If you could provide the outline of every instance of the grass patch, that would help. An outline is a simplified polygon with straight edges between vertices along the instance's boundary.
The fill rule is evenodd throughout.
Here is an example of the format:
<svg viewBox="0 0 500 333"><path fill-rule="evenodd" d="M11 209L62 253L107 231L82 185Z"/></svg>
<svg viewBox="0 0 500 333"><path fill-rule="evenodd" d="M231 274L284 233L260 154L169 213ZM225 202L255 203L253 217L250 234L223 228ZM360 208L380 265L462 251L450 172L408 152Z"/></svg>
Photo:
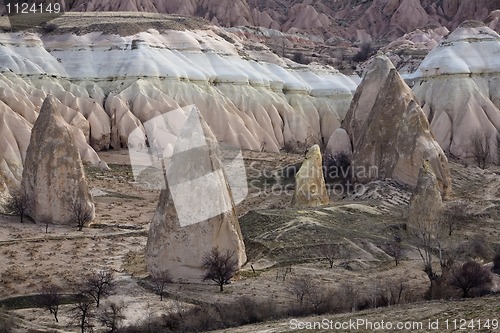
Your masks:
<svg viewBox="0 0 500 333"><path fill-rule="evenodd" d="M13 310L35 308L41 308L39 301L39 295L27 295L25 296L20 296L8 298L0 300L0 306L8 310ZM61 300L61 304L72 304L76 302L77 294L65 294L67 295L62 295Z"/></svg>

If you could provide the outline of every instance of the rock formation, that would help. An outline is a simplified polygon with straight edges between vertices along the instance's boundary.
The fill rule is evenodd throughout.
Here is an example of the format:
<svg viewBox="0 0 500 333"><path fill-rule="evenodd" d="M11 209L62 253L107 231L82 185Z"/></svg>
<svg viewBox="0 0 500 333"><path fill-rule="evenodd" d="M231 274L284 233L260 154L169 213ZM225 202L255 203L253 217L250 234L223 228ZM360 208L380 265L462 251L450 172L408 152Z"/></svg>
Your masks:
<svg viewBox="0 0 500 333"><path fill-rule="evenodd" d="M376 179L392 178L413 187L417 185L418 173L423 161L428 159L438 180L441 193L445 196L451 192L451 182L447 159L431 133L426 116L419 106L413 93L392 65L386 56L378 56L360 84L342 126L348 132L353 146L352 163L354 175L357 181L366 182Z"/></svg>
<svg viewBox="0 0 500 333"><path fill-rule="evenodd" d="M56 107L56 100L50 94L44 102L32 131L29 145L27 149L22 181L22 187L28 197L28 206L26 214L36 222L47 222L57 224L77 225L74 218L75 206L89 211L93 220L94 214L94 206L87 183L82 163L72 128L63 118Z"/></svg>
<svg viewBox="0 0 500 333"><path fill-rule="evenodd" d="M433 171L433 167L427 161L423 161L418 177L417 185L414 190L410 199L409 210L409 224L415 227L422 228L427 231L432 231L439 219L439 215L442 209L442 200L439 183Z"/></svg>
<svg viewBox="0 0 500 333"><path fill-rule="evenodd" d="M214 248L224 252L226 250L233 252L240 268L246 260L245 247L235 211L232 193L222 164L217 140L196 108L190 114L178 137L166 176L167 180L166 188L162 190L157 209L151 224L146 249L146 256L149 273L156 275L167 270L175 281L183 281L200 282L202 273L201 266L203 256Z"/></svg>
<svg viewBox="0 0 500 333"><path fill-rule="evenodd" d="M78 136L85 139L88 145L97 150L127 147L130 134L150 119L178 108L193 104L197 106L217 139L241 148L277 152L287 144L294 144L298 141L311 145L329 137L340 126L340 122L347 109L356 85L352 80L330 67L314 65L296 68L297 64L279 57L264 46L259 52L245 46L243 39L220 28L209 26L197 31L168 30L169 24L179 24L177 20L161 17L167 29L161 32L151 30L125 36L102 34L77 35L70 33L49 36L30 33L19 35L14 38L6 34L0 34L0 53L5 55L2 65L5 70L0 76L0 99L33 124L37 116L36 112L47 93L54 95L59 102L57 106L65 120L81 132ZM79 20L83 14L64 14L65 21L59 27L70 31L81 28ZM112 14L97 18L91 14L89 19L97 19L107 23L106 27L117 26ZM89 150L82 153L82 160L98 164L98 156ZM146 146L146 140L132 142L137 146ZM154 16L149 19L156 24L159 16ZM32 52L26 52L27 45Z"/></svg>
<svg viewBox="0 0 500 333"><path fill-rule="evenodd" d="M11 190L19 190L23 169L23 164L25 157L25 153L29 143L32 125L26 120L15 112L10 109L7 105L0 103L0 136L2 139L0 142L0 207L5 204Z"/></svg>
<svg viewBox="0 0 500 333"><path fill-rule="evenodd" d="M323 174L322 157L320 149L318 145L314 145L309 149L303 162L299 170L295 176L295 189L292 201L292 205L299 207L315 207L328 204L329 202L329 197L327 192Z"/></svg>
<svg viewBox="0 0 500 333"><path fill-rule="evenodd" d="M77 0L64 3L66 11L139 11L176 14L187 16L197 16L222 26L258 26L280 30L286 32L295 32L323 37L325 40L335 35L353 39L362 34L375 38L391 36L400 36L417 28L421 28L431 24L444 26L453 29L467 19L486 20L495 10L499 9L497 0L482 0L468 1L446 0L441 1L425 0L385 0L359 1L354 4L350 1L317 1L307 0L303 1L281 0L268 1L250 0L198 0L176 1L148 0ZM349 23L347 25L337 23L340 21Z"/></svg>
<svg viewBox="0 0 500 333"><path fill-rule="evenodd" d="M332 135L328 141L326 151L333 156L344 151L349 157L352 153L352 149L351 142L349 136L347 132L344 128L338 128Z"/></svg>
<svg viewBox="0 0 500 333"><path fill-rule="evenodd" d="M431 125L432 131L443 150L456 157L463 158L470 158L472 154L471 149L471 136L477 132L489 134L490 140L490 147L496 147L496 138L500 129L500 56L500 35L478 22L465 22L428 54L414 75L416 79L413 89ZM492 160L498 162L497 149L491 149Z"/></svg>

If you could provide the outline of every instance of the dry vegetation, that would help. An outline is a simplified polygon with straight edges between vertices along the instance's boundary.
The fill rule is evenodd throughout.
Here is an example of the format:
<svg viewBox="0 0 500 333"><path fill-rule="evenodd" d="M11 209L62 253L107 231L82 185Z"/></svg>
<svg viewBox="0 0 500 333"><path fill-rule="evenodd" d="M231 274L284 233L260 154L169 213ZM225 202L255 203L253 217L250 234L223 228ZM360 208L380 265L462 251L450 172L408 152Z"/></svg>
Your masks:
<svg viewBox="0 0 500 333"><path fill-rule="evenodd" d="M474 318L490 303L498 302L495 296L470 300L465 303L424 302L429 283L414 244L406 231L406 210L410 194L407 189L391 182L376 182L369 185L364 193L332 196L332 205L317 209L292 209L289 204L291 195L273 195L271 187L277 184L290 184L291 180L277 177L283 168L301 161L302 155L244 152L250 186L249 196L237 209L246 245L249 262L220 293L216 283L194 284L160 283L148 276L143 255L149 225L160 192L139 187L134 181L126 152L114 151L101 154L113 170L87 169L87 175L95 196L97 217L92 226L77 232L77 226L54 226L36 225L27 219L21 224L17 216L0 216L3 226L0 230L0 297L19 327L19 333L35 328L39 331L79 332L79 325L75 320L75 295L89 272L107 270L113 273L115 283L113 295L103 297L92 323L102 330L118 318L122 325L140 325L138 330L128 332L160 331L166 327L193 330L201 325L214 329L276 319L266 325L241 327L239 332L251 332L266 327L276 332L290 330L288 318L320 313L329 318L403 318L413 320L462 315ZM496 222L499 216L498 195L500 180L494 169L485 170L452 164L454 184L454 202L466 199L469 210L466 221L454 226L449 241L461 246L455 259L457 263L470 259L485 263L491 262L497 249L500 229ZM48 308L35 303L27 296L41 293L46 285L60 286L63 300L58 309L58 323ZM461 290L452 287L446 297L461 298ZM400 259L395 263L395 246L401 247ZM453 309L452 304L458 304L458 310L448 315L443 309ZM491 289L496 290L497 277L493 277ZM360 312L348 313L352 310L364 310ZM376 307L384 309L365 310Z"/></svg>

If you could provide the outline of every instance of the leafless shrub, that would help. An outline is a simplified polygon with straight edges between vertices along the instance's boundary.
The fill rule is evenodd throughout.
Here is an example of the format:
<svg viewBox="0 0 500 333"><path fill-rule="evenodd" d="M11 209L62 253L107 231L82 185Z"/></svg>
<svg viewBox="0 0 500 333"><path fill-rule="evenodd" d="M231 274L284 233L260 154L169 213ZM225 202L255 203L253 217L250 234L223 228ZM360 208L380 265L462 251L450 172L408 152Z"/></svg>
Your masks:
<svg viewBox="0 0 500 333"><path fill-rule="evenodd" d="M49 33L53 31L54 31L60 27L57 24L49 22L46 22L46 23L42 25L42 28L45 33Z"/></svg>
<svg viewBox="0 0 500 333"><path fill-rule="evenodd" d="M10 197L7 202L7 210L11 213L20 216L20 220L22 224L27 208L28 210L28 198L24 191L22 189L18 190L14 190L10 191Z"/></svg>
<svg viewBox="0 0 500 333"><path fill-rule="evenodd" d="M92 217L92 210L84 201L76 199L71 205L71 211L74 219L77 224L78 230L79 231L81 231L86 223L91 221Z"/></svg>
<svg viewBox="0 0 500 333"><path fill-rule="evenodd" d="M230 279L234 276L238 268L237 261L234 257L234 252L230 252L228 249L224 254L219 252L218 248L214 248L202 258L202 268L204 272L202 277L204 281L209 280L216 282L219 286L221 293L223 290L224 285L229 283Z"/></svg>
<svg viewBox="0 0 500 333"><path fill-rule="evenodd" d="M152 279L154 286L156 294L160 296L160 300L162 301L163 299L164 291L167 285L171 283L172 281L170 274L167 270L160 272L152 275Z"/></svg>
<svg viewBox="0 0 500 333"><path fill-rule="evenodd" d="M320 246L319 247L318 251L320 256L321 256L327 260L329 264L329 268L332 269L335 261L335 259L337 259L339 255L339 250L338 245L334 244L324 244Z"/></svg>
<svg viewBox="0 0 500 333"><path fill-rule="evenodd" d="M493 272L500 275L500 252L497 252L495 256L494 255L492 271Z"/></svg>
<svg viewBox="0 0 500 333"><path fill-rule="evenodd" d="M461 265L458 266L450 272L449 280L449 284L457 289L461 290L463 299L464 298L471 296L471 292L475 290L480 292L488 287L492 280L489 270L482 265L477 262L470 260Z"/></svg>
<svg viewBox="0 0 500 333"><path fill-rule="evenodd" d="M87 331L91 331L93 327L92 318L94 314L94 300L85 293L80 293L76 296L76 300L72 307L71 313L71 317L73 321L79 326L81 333L85 333Z"/></svg>
<svg viewBox="0 0 500 333"><path fill-rule="evenodd" d="M281 266L276 269L276 273L275 280L280 280L285 281L287 276L292 273L292 265L290 264L291 265Z"/></svg>
<svg viewBox="0 0 500 333"><path fill-rule="evenodd" d="M112 272L107 270L100 270L96 271L85 277L83 285L83 293L87 295L95 301L97 309L99 307L101 298L109 295L114 291L115 285L114 277Z"/></svg>
<svg viewBox="0 0 500 333"><path fill-rule="evenodd" d="M309 296L312 291L314 287L312 277L308 275L305 275L300 277L296 277L291 280L288 286L288 290L291 294L295 296L299 302L300 306L303 306L305 298Z"/></svg>
<svg viewBox="0 0 500 333"><path fill-rule="evenodd" d="M120 304L115 303L111 303L106 305L104 309L98 314L98 321L106 328L108 333L113 333L118 332L120 328L125 317L123 313L124 306Z"/></svg>
<svg viewBox="0 0 500 333"><path fill-rule="evenodd" d="M395 262L395 265L398 266L400 260L403 258L405 251L404 247L402 245L402 240L400 236L396 235L395 235L386 246L386 253L393 257Z"/></svg>
<svg viewBox="0 0 500 333"><path fill-rule="evenodd" d="M39 305L43 307L49 311L53 315L56 322L59 322L58 317L59 306L61 305L62 300L61 287L51 284L45 286L41 289L40 294L38 300Z"/></svg>
<svg viewBox="0 0 500 333"><path fill-rule="evenodd" d="M447 205L443 211L440 217L441 223L447 230L448 235L451 236L454 231L459 229L471 222L472 218L470 213L471 207L469 201L456 201Z"/></svg>
<svg viewBox="0 0 500 333"><path fill-rule="evenodd" d="M469 139L470 143L470 152L477 164L481 169L485 169L488 165L490 161L491 151L490 142L491 136L491 132L477 130L471 134Z"/></svg>
<svg viewBox="0 0 500 333"><path fill-rule="evenodd" d="M370 56L373 50L371 43L367 42L368 43L363 43L359 48L358 52L353 56L352 60L356 62L362 62L367 60Z"/></svg>

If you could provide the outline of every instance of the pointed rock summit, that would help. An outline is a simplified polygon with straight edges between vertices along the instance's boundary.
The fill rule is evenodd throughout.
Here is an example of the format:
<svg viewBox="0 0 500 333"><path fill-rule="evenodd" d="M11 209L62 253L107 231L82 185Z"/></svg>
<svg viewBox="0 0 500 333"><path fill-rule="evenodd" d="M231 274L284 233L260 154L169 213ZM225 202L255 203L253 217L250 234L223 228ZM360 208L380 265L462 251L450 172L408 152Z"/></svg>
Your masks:
<svg viewBox="0 0 500 333"><path fill-rule="evenodd" d="M167 271L176 282L201 282L203 273L201 266L204 255L216 247L222 252L228 250L233 253L240 269L246 260L245 248L238 220L235 211L233 197L221 159L217 140L197 109L193 108L178 137L166 176L166 188L162 190L156 212L151 223L146 249L146 257L149 273L154 276Z"/></svg>
<svg viewBox="0 0 500 333"><path fill-rule="evenodd" d="M91 194L88 187L81 159L72 129L57 110L54 98L50 95L45 99L32 131L30 141L27 151L23 173L22 186L29 200L26 214L37 222L46 222L60 224L76 224L72 207L75 207L75 203L80 207L86 207L91 211L92 219L94 215L94 207Z"/></svg>
<svg viewBox="0 0 500 333"><path fill-rule="evenodd" d="M329 197L327 192L323 174L321 150L318 145L313 145L308 151L306 156L299 170L295 176L295 190L291 205L298 207L315 207L328 204L329 202Z"/></svg>
<svg viewBox="0 0 500 333"><path fill-rule="evenodd" d="M419 170L424 160L428 160L437 179L442 196L447 196L451 190L451 179L447 158L430 131L428 120L418 104L412 91L406 84L388 58L384 56L378 56L364 78L357 90L354 99L342 125L347 131L353 144L352 165L356 180L364 183L376 179L392 178L402 183L413 187L417 185Z"/></svg>
<svg viewBox="0 0 500 333"><path fill-rule="evenodd" d="M438 181L432 167L428 161L424 161L420 169L418 179L417 185L410 199L409 210L409 224L415 227L424 227L426 231L431 229L438 220L439 215L442 208L442 200Z"/></svg>

